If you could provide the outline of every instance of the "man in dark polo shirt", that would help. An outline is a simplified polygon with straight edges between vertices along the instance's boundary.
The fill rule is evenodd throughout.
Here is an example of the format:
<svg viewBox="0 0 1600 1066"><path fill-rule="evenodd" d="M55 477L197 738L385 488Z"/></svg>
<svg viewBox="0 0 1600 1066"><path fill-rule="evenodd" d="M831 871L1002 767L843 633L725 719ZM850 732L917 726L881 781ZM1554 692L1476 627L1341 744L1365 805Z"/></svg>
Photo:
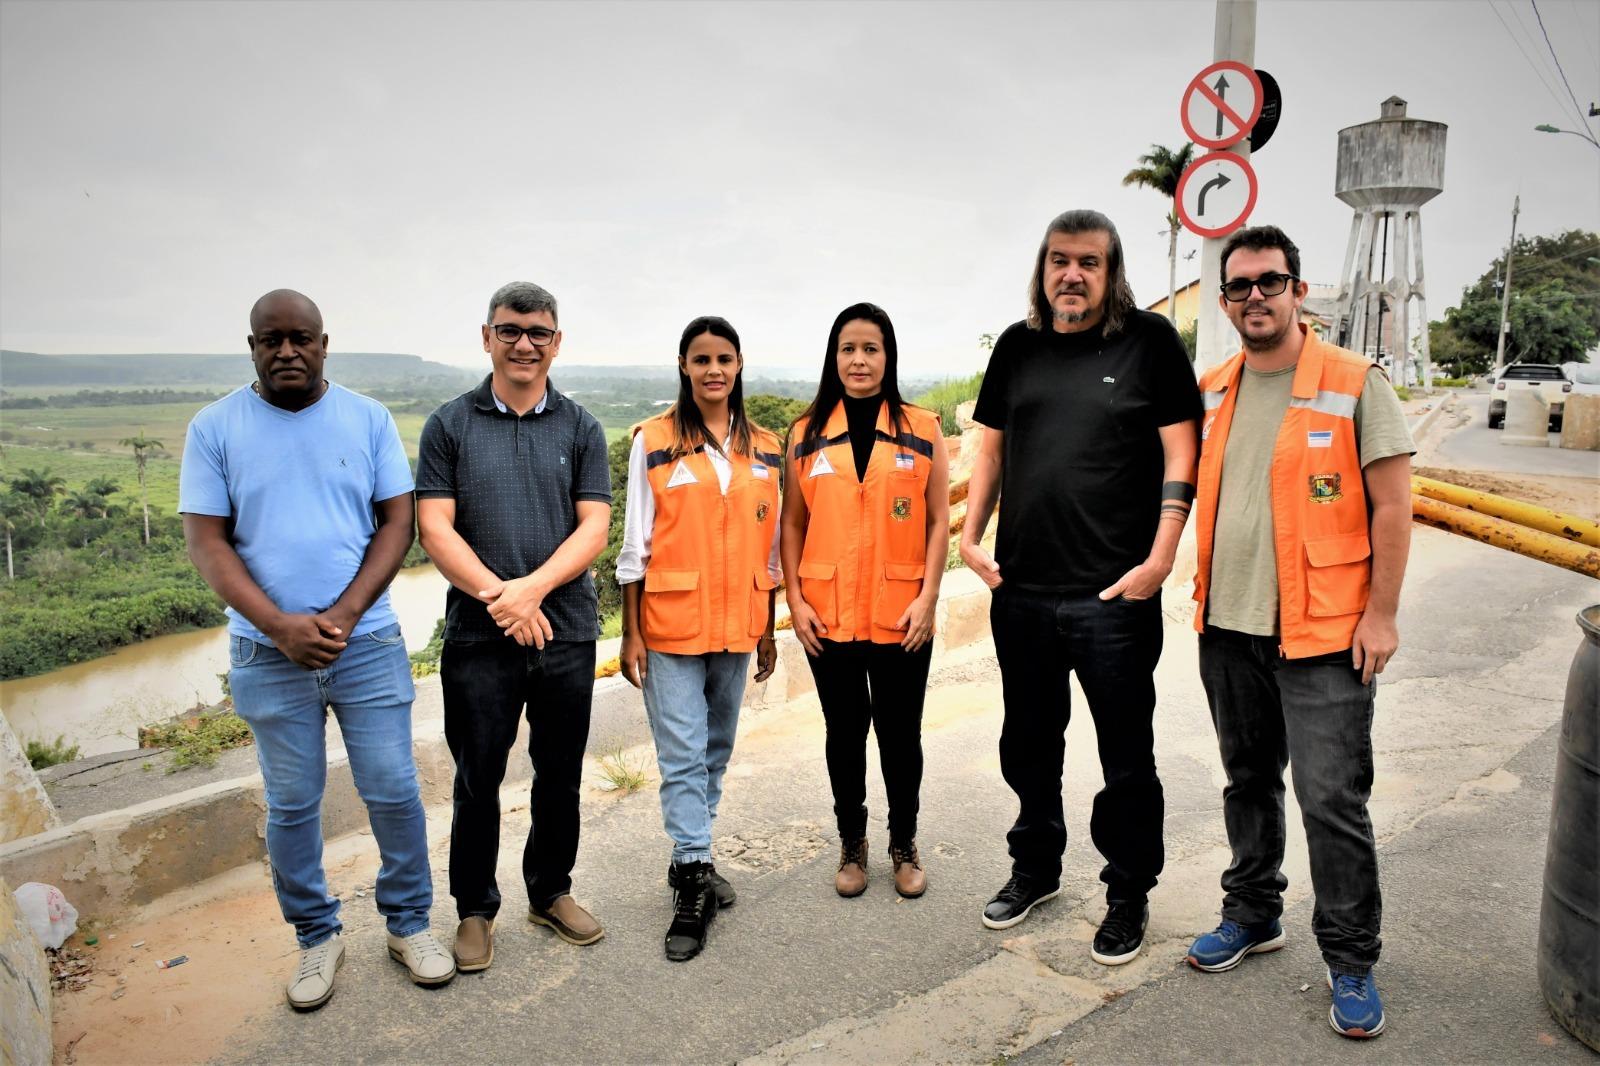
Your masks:
<svg viewBox="0 0 1600 1066"><path fill-rule="evenodd" d="M1162 317L1137 309L1125 277L1121 243L1112 221L1096 211L1068 211L1049 223L1035 262L1027 319L1006 329L994 348L973 417L986 428L971 478L961 555L993 590L991 618L1005 705L1000 747L1001 773L1019 798L1019 815L1008 835L1013 876L983 911L983 924L1000 930L1018 924L1036 904L1057 895L1067 837L1061 796L1071 673L1076 673L1094 722L1104 783L1094 802L1089 830L1104 861L1107 908L1090 955L1104 966L1132 962L1141 948L1148 915L1146 899L1163 866L1163 794L1153 754L1154 673L1164 640L1160 594L1193 498L1201 405L1194 374L1175 329ZM979 546L998 494L1002 499L995 559Z"/></svg>
<svg viewBox="0 0 1600 1066"><path fill-rule="evenodd" d="M591 944L603 936L602 926L569 894L579 839L579 784L590 719L598 632L596 594L589 569L606 544L611 496L604 430L593 416L548 383L548 373L560 347L556 300L546 289L516 281L495 292L481 336L493 370L477 388L443 405L430 416L421 436L417 476L418 517L422 545L450 583L441 667L446 739L456 763L449 886L460 917L454 949L460 971L487 969L493 958L493 923L501 902L495 875L499 842L499 790L524 707L529 721L532 765L531 825L522 860L531 918L573 944Z"/></svg>

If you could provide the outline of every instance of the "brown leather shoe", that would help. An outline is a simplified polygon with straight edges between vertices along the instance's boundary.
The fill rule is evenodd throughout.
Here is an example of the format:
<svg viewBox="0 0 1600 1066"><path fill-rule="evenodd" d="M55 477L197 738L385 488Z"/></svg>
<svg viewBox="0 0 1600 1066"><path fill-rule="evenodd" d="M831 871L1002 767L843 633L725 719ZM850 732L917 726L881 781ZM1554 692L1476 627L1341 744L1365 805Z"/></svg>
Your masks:
<svg viewBox="0 0 1600 1066"><path fill-rule="evenodd" d="M493 924L490 919L474 915L462 920L456 931L453 952L458 972L478 972L486 969L491 965L494 953Z"/></svg>
<svg viewBox="0 0 1600 1066"><path fill-rule="evenodd" d="M914 841L909 841L903 844L890 843L889 851L893 864L895 888L899 895L906 898L918 898L926 891L926 878L921 866L918 851Z"/></svg>
<svg viewBox="0 0 1600 1066"><path fill-rule="evenodd" d="M530 921L552 928L560 938L572 944L581 946L592 944L604 936L604 929L586 910L577 904L571 895L561 895L547 907L530 906Z"/></svg>
<svg viewBox="0 0 1600 1066"><path fill-rule="evenodd" d="M835 881L836 892L842 897L850 898L861 895L868 886L867 862L868 850L867 841L865 837L852 841L842 842L839 867Z"/></svg>

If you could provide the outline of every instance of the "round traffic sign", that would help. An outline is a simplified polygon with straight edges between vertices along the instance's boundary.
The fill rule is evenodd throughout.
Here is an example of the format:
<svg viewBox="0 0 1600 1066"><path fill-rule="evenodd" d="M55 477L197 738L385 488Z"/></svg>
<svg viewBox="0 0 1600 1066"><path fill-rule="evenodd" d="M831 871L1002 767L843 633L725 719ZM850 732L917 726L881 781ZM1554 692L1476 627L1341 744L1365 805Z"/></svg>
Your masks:
<svg viewBox="0 0 1600 1066"><path fill-rule="evenodd" d="M1214 149L1226 148L1245 138L1259 117L1263 106L1264 94L1261 82L1255 71L1243 63L1227 60L1211 64L1192 79L1183 95L1180 112L1183 128L1191 140L1204 147Z"/></svg>
<svg viewBox="0 0 1600 1066"><path fill-rule="evenodd" d="M1197 235L1209 238L1225 236L1242 226L1255 205L1258 189L1256 174L1246 159L1229 152L1213 152L1193 161L1181 176L1175 194L1176 209L1182 223Z"/></svg>

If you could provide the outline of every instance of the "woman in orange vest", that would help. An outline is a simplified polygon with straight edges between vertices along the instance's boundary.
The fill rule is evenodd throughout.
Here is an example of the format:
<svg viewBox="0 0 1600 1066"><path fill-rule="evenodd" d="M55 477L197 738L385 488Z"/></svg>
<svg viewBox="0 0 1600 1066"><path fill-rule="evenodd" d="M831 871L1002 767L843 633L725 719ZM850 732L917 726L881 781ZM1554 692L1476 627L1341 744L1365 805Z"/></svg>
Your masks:
<svg viewBox="0 0 1600 1066"><path fill-rule="evenodd" d="M897 385L897 343L890 318L880 307L862 302L841 312L832 326L817 396L789 434L781 556L794 631L807 652L826 723L826 756L842 848L835 888L842 897L858 896L867 888L866 738L869 726L876 732L888 801L889 848L897 891L906 898L921 896L927 884L915 843L922 767L921 717L931 656L934 616L948 544L948 465L938 415L903 402Z"/></svg>
<svg viewBox="0 0 1600 1066"><path fill-rule="evenodd" d="M749 422L744 411L738 334L724 318L700 317L688 324L679 343L679 394L672 408L635 426L629 466L624 536L616 570L623 595L622 674L642 692L662 776L660 795L664 825L674 845L667 878L675 893L674 914L664 941L667 958L680 962L699 954L717 908L735 903L735 889L716 872L711 857L711 830L721 795L721 781L732 751L751 650L756 651L758 683L774 669L773 602L779 576L777 546L781 444L775 435Z"/></svg>

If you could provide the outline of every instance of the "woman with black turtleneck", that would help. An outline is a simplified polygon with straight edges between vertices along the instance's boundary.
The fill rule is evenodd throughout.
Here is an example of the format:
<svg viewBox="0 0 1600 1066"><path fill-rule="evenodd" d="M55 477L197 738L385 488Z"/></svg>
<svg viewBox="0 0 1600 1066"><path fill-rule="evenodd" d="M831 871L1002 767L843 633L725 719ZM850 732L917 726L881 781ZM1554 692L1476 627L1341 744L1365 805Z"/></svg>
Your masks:
<svg viewBox="0 0 1600 1066"><path fill-rule="evenodd" d="M845 898L860 895L867 887L866 737L869 727L876 731L888 802L889 849L897 892L908 899L922 895L927 884L915 842L922 770L921 716L931 655L934 616L948 543L948 466L938 415L903 402L897 384L897 347L892 324L883 309L863 302L841 312L832 326L817 396L790 432L781 525L781 552L793 629L808 654L827 726L826 755L842 849L835 889Z"/></svg>

